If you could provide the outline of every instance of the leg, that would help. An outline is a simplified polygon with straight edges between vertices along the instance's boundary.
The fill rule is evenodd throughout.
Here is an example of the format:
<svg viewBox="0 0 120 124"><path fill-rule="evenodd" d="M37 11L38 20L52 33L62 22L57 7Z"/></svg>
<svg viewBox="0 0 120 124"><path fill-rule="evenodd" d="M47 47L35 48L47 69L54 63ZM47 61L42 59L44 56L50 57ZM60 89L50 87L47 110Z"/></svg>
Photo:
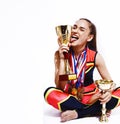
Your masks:
<svg viewBox="0 0 120 124"><path fill-rule="evenodd" d="M108 110L112 110L113 109L118 105L119 99L118 99L113 96L112 97L110 101L106 103L106 109Z"/></svg>
<svg viewBox="0 0 120 124"><path fill-rule="evenodd" d="M100 115L102 106L100 103L100 101L96 101L96 102L89 106L85 107L84 108L83 110L77 109L76 110L78 114L78 118L80 118L92 116Z"/></svg>
<svg viewBox="0 0 120 124"><path fill-rule="evenodd" d="M118 103L117 103L116 107L119 106L120 106L120 87L116 88L112 93L112 96L117 99L118 99Z"/></svg>
<svg viewBox="0 0 120 124"><path fill-rule="evenodd" d="M120 105L120 89L118 87L117 89L113 91L111 100L106 104L106 109L107 109L106 113L107 117L109 117L111 113L111 110Z"/></svg>
<svg viewBox="0 0 120 124"><path fill-rule="evenodd" d="M76 111L78 114L78 118L87 116L96 114L97 113L101 111L101 106L99 101L98 101L92 105L90 106L83 104L79 101L73 96L69 94L65 93L62 91L58 89L51 87L53 88L49 88L45 91L44 96L46 100L48 103L49 104L58 109L64 112L68 110L69 110L70 113L70 110Z"/></svg>
<svg viewBox="0 0 120 124"><path fill-rule="evenodd" d="M57 109L59 109L61 111L69 110L73 110L79 108L79 109L83 109L85 105L81 103L72 95L66 93L56 88L52 87L51 87L47 89L44 94L45 99L48 103L49 104L56 108Z"/></svg>

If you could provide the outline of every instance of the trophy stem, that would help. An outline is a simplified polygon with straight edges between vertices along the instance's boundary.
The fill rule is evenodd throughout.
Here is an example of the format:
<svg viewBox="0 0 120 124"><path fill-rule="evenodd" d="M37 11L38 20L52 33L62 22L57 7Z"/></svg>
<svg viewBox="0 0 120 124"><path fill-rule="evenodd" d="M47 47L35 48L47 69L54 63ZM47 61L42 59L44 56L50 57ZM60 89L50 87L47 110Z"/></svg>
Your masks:
<svg viewBox="0 0 120 124"><path fill-rule="evenodd" d="M65 62L65 70L66 74L70 74L69 69L68 63L69 65L68 59L66 59Z"/></svg>
<svg viewBox="0 0 120 124"><path fill-rule="evenodd" d="M102 114L100 118L100 121L103 122L107 122L108 120L106 113L106 103L102 104Z"/></svg>
<svg viewBox="0 0 120 124"><path fill-rule="evenodd" d="M106 104L105 102L102 106L103 115L104 114L106 114Z"/></svg>

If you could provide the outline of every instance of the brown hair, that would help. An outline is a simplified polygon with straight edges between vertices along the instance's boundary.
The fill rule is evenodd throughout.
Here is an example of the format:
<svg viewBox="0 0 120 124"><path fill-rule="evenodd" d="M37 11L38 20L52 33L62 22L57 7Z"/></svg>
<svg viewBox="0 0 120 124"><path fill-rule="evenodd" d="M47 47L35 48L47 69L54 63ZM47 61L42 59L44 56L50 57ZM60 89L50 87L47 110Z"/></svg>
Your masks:
<svg viewBox="0 0 120 124"><path fill-rule="evenodd" d="M90 33L90 34L94 35L93 39L89 42L87 44L90 49L98 51L97 50L96 37L97 31L96 30L96 26L88 19L84 18L80 18L80 20L84 20L88 22L89 23Z"/></svg>

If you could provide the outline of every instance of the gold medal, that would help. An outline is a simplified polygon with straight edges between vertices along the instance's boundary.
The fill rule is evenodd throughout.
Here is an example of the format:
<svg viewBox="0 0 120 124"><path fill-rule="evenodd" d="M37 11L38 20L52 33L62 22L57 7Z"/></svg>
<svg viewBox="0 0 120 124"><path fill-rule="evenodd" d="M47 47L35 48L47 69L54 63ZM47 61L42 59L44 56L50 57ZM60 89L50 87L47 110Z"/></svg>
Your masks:
<svg viewBox="0 0 120 124"><path fill-rule="evenodd" d="M77 89L76 88L72 88L71 94L73 95L77 95Z"/></svg>

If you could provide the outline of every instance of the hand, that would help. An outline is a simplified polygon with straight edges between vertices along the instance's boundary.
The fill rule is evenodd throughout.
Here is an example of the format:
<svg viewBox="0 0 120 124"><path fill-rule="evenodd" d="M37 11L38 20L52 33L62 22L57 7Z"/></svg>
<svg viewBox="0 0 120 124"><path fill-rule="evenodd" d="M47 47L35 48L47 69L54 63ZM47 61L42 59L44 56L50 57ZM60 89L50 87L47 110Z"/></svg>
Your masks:
<svg viewBox="0 0 120 124"><path fill-rule="evenodd" d="M58 37L59 50L60 59L64 59L64 54L62 53L68 53L69 49L71 45L72 44L68 42L67 44L62 43L61 40L62 40L61 37Z"/></svg>
<svg viewBox="0 0 120 124"><path fill-rule="evenodd" d="M116 84L113 82L110 89L109 88L109 92L111 92L116 88Z"/></svg>
<svg viewBox="0 0 120 124"><path fill-rule="evenodd" d="M61 43L61 38L59 36L58 40L59 48L59 53L60 59L64 59L64 54L62 53L68 53L69 49L69 44L70 43L66 44Z"/></svg>
<svg viewBox="0 0 120 124"><path fill-rule="evenodd" d="M101 94L99 90L98 92L94 94L88 102L90 104L94 103L96 101L100 98Z"/></svg>
<svg viewBox="0 0 120 124"><path fill-rule="evenodd" d="M111 98L112 96L111 92L107 91L107 92L101 94L101 97L100 95L99 99L101 102L101 104L107 103Z"/></svg>
<svg viewBox="0 0 120 124"><path fill-rule="evenodd" d="M59 48L59 53L60 59L64 59L64 53L63 55L64 52L68 53L69 49L68 45L64 44L62 44Z"/></svg>

